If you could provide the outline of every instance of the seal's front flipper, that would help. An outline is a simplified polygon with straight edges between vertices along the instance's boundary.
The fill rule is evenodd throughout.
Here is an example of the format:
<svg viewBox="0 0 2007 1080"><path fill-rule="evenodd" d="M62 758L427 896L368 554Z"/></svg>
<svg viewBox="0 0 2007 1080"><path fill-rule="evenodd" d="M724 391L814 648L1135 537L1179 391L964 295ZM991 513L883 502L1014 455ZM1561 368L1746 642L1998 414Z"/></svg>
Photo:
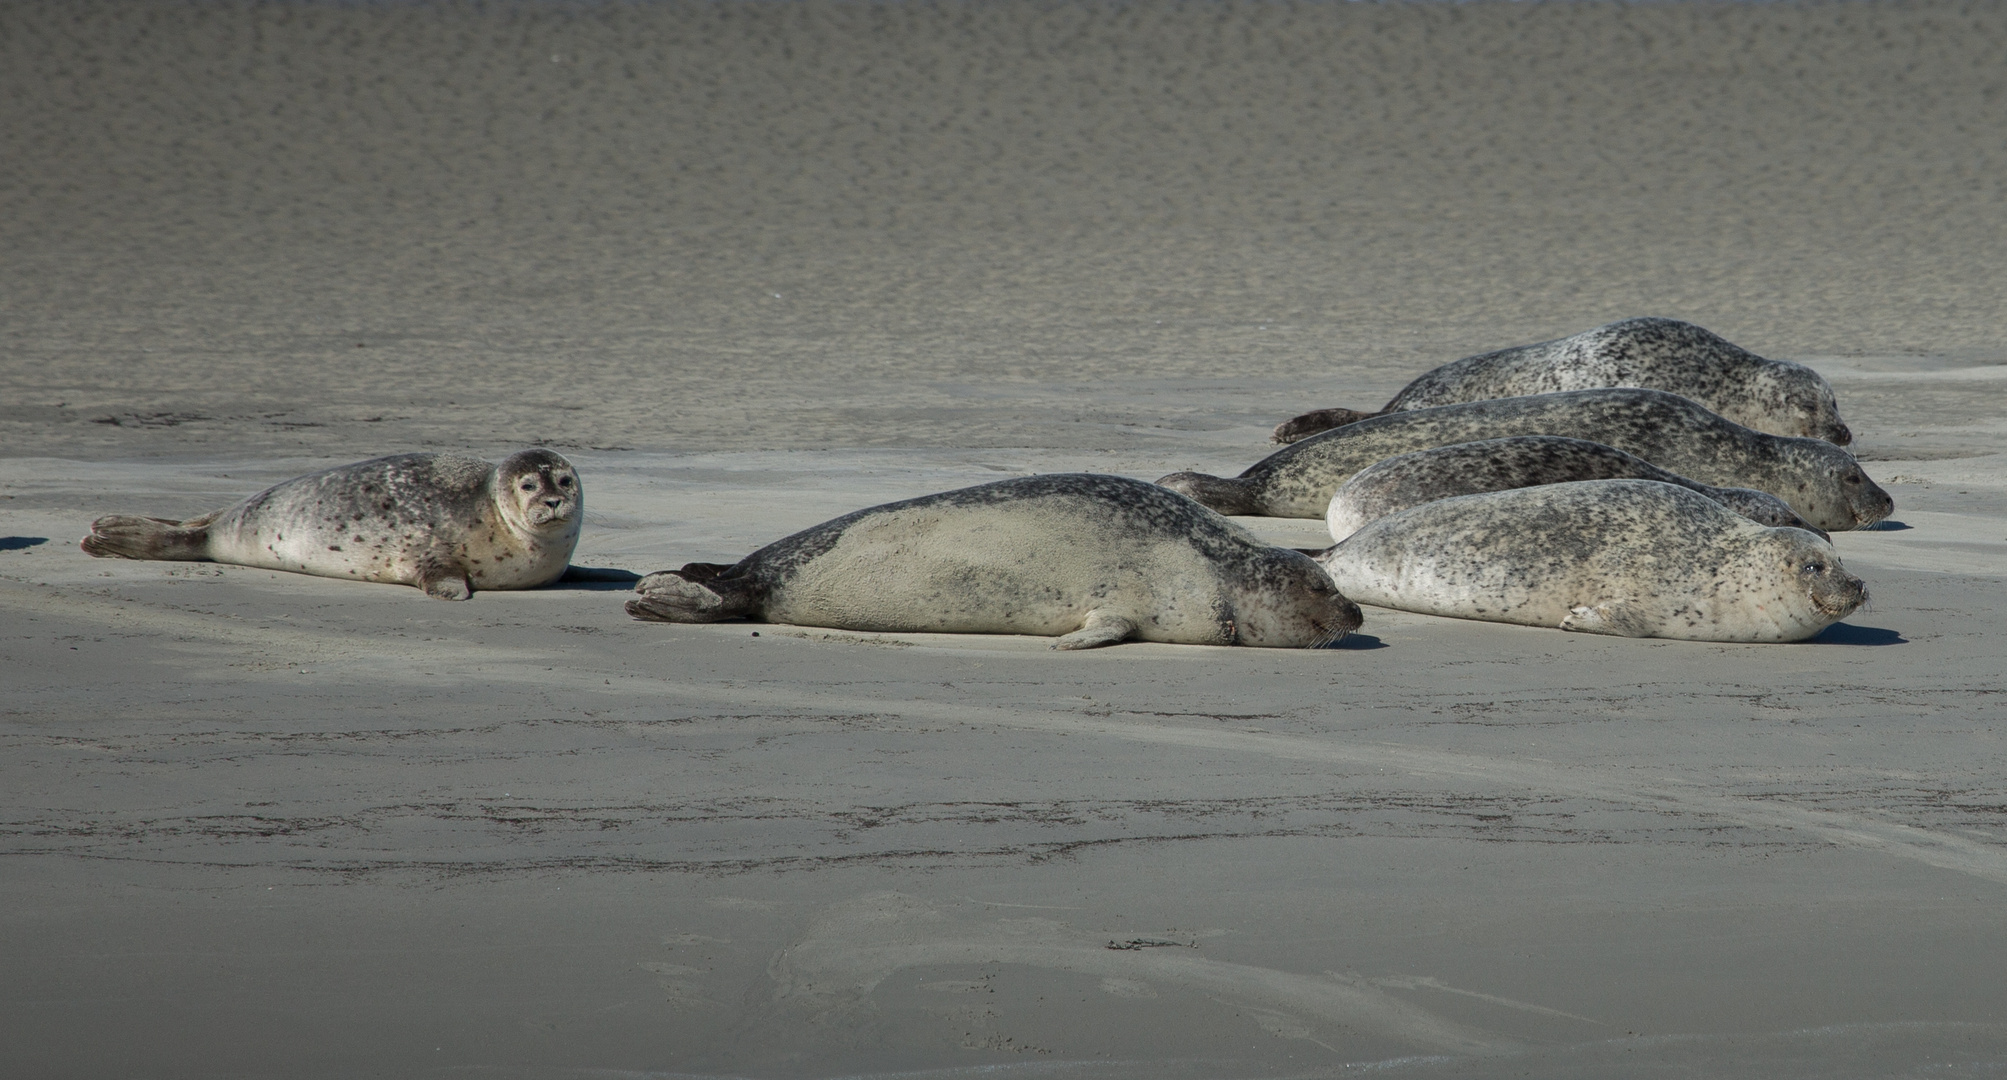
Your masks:
<svg viewBox="0 0 2007 1080"><path fill-rule="evenodd" d="M419 561L415 584L431 597L442 600L463 601L471 597L473 589L465 567L458 559L448 555L428 555Z"/></svg>
<svg viewBox="0 0 2007 1080"><path fill-rule="evenodd" d="M636 598L627 602L626 609L631 616L643 620L694 623L713 622L748 616L754 604L750 587L741 579L720 579L711 569L714 564L691 564L700 568L656 572L645 576L635 586Z"/></svg>
<svg viewBox="0 0 2007 1080"><path fill-rule="evenodd" d="M146 560L207 561L208 525L215 515L184 521L123 515L108 515L93 521L90 534L81 541L81 549L94 557Z"/></svg>
<svg viewBox="0 0 2007 1080"><path fill-rule="evenodd" d="M1099 611L1090 612L1080 629L1060 637L1053 643L1053 649L1074 650L1100 647L1117 644L1129 638L1137 628L1134 622L1126 618Z"/></svg>
<svg viewBox="0 0 2007 1080"><path fill-rule="evenodd" d="M1272 434L1271 441L1278 444L1289 444L1333 428L1344 426L1385 414L1384 412L1365 412L1341 408L1318 410L1300 415L1277 425Z"/></svg>
<svg viewBox="0 0 2007 1080"><path fill-rule="evenodd" d="M1593 606L1577 606L1561 621L1560 630L1630 637L1653 637L1657 629L1656 622L1629 602L1604 602Z"/></svg>

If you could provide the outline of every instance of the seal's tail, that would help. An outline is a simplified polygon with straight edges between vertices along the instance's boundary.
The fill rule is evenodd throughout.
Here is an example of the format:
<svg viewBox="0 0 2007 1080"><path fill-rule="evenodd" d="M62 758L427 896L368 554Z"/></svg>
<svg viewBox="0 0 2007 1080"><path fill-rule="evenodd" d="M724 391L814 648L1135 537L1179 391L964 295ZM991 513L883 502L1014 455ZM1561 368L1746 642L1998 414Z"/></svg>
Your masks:
<svg viewBox="0 0 2007 1080"><path fill-rule="evenodd" d="M1157 485L1179 493L1221 514L1234 515L1258 515L1263 512L1250 484L1243 480L1223 478L1194 472L1177 472L1156 480Z"/></svg>
<svg viewBox="0 0 2007 1080"><path fill-rule="evenodd" d="M1271 441L1280 444L1289 444L1330 429L1385 415L1387 411L1365 412L1341 408L1329 408L1303 414L1279 424L1272 433Z"/></svg>
<svg viewBox="0 0 2007 1080"><path fill-rule="evenodd" d="M214 515L183 521L123 515L108 515L93 522L90 534L81 541L82 550L95 557L146 560L207 561L208 526Z"/></svg>
<svg viewBox="0 0 2007 1080"><path fill-rule="evenodd" d="M743 580L719 577L728 568L713 564L691 564L680 570L655 572L644 576L635 586L636 598L626 602L626 612L637 619L669 622L702 623L746 617L752 614L754 597L751 587Z"/></svg>

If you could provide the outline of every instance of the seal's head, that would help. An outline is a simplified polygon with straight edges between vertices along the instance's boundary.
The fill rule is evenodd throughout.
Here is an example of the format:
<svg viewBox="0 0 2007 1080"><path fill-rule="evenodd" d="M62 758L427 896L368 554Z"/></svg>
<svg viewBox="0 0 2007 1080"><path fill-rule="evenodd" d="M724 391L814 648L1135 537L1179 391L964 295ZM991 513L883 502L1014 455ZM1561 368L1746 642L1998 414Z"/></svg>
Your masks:
<svg viewBox="0 0 2007 1080"><path fill-rule="evenodd" d="M1239 644L1261 647L1320 647L1337 641L1363 624L1361 608L1341 594L1324 569L1308 556L1292 550L1275 548L1258 555L1232 598Z"/></svg>
<svg viewBox="0 0 2007 1080"><path fill-rule="evenodd" d="M1752 407L1762 405L1757 413L1747 417L1731 415L1734 409L1723 413L1736 422L1777 434L1818 439L1840 446L1850 445L1853 440L1852 429L1842 420L1835 395L1829 383L1813 369L1787 361L1775 361L1749 379L1745 387Z"/></svg>
<svg viewBox="0 0 2007 1080"><path fill-rule="evenodd" d="M1841 446L1851 445L1853 438L1851 430L1841 419L1835 395L1825 380L1806 369L1809 378L1800 385L1790 386L1785 397L1795 414L1805 417L1805 436L1820 439Z"/></svg>
<svg viewBox="0 0 2007 1080"><path fill-rule="evenodd" d="M1846 531L1868 527L1888 517L1894 510L1893 497L1870 479L1850 452L1825 442L1807 438L1785 438L1779 443L1780 455L1787 468L1764 487L1785 500L1805 520L1825 530Z"/></svg>
<svg viewBox="0 0 2007 1080"><path fill-rule="evenodd" d="M1868 593L1865 583L1845 570L1831 544L1806 533L1794 530L1783 530L1776 534L1783 543L1780 555L1787 580L1795 580L1803 587L1813 607L1831 620L1843 619L1868 601Z"/></svg>
<svg viewBox="0 0 2007 1080"><path fill-rule="evenodd" d="M497 503L513 524L528 531L543 532L569 527L582 511L582 492L574 467L562 456L552 451L537 448L513 453L497 467L495 482Z"/></svg>
<svg viewBox="0 0 2007 1080"><path fill-rule="evenodd" d="M1853 527L1868 527L1890 516L1894 508L1892 496L1872 481L1850 455L1847 461L1835 464L1833 472L1846 499L1847 507L1853 518Z"/></svg>

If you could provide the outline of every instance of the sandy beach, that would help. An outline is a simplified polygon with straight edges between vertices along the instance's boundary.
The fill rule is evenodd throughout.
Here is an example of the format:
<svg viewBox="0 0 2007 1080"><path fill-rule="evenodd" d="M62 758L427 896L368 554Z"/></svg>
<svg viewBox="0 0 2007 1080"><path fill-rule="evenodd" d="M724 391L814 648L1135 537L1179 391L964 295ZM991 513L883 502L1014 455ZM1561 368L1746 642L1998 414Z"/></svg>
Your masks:
<svg viewBox="0 0 2007 1080"><path fill-rule="evenodd" d="M1279 1078L1993 1076L2007 1060L2007 218L2007 8L1979 3L225 3L21 1L0 7L0 1075L47 1077ZM1746 646L1588 636L1371 609L1342 648L1288 651L1143 644L1064 654L1041 639L637 623L611 583L433 601L417 591L212 564L92 560L76 544L99 514L196 515L303 472L387 453L555 447L579 466L588 513L576 564L641 571L739 557L794 530L879 502L1040 471L1236 473L1266 455L1274 423L1317 406L1375 407L1428 367L1637 315L1674 316L1827 375L1893 520L1833 541L1873 603L1806 644ZM1246 520L1277 545L1322 546L1322 521Z"/></svg>

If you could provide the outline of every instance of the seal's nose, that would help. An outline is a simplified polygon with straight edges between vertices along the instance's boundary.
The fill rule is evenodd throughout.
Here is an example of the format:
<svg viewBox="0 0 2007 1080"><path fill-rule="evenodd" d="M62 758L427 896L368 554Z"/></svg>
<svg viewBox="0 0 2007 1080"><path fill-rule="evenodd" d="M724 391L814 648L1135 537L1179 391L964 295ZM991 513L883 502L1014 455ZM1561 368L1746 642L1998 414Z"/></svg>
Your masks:
<svg viewBox="0 0 2007 1080"><path fill-rule="evenodd" d="M1853 436L1849 427L1843 423L1835 423L1830 441L1838 445L1844 446L1852 444Z"/></svg>

